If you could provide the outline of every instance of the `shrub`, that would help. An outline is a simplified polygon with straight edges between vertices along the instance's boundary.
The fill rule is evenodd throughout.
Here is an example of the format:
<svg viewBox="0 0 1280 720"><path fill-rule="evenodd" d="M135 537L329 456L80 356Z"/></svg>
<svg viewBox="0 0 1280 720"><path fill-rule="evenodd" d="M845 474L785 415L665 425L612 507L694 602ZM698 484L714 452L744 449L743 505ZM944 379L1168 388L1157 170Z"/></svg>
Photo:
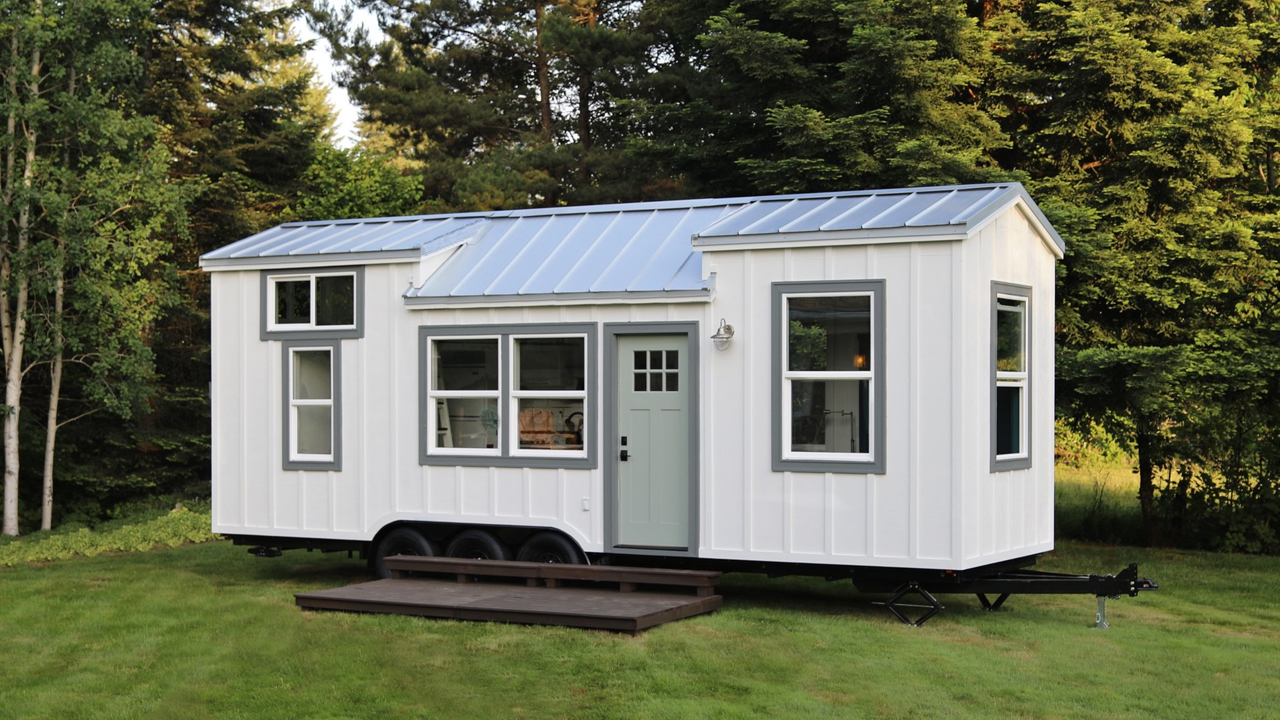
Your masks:
<svg viewBox="0 0 1280 720"><path fill-rule="evenodd" d="M205 542L218 538L211 531L210 515L206 512L194 512L183 507L178 507L164 516L140 523L97 532L84 528L69 533L43 536L25 541L20 540L0 546L0 568L27 562L39 562L81 556L94 556L107 552L143 552L158 546L174 547L187 543Z"/></svg>

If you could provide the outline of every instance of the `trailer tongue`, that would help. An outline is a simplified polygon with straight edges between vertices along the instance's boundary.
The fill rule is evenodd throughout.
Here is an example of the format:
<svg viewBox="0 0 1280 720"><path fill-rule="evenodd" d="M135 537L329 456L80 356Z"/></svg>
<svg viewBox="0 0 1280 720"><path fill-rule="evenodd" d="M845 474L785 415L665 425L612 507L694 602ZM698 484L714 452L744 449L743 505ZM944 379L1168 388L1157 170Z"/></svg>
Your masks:
<svg viewBox="0 0 1280 720"><path fill-rule="evenodd" d="M1135 562L1116 575L1080 575L1023 569L994 572L989 568L958 572L945 571L932 578L903 580L902 571L855 574L852 582L860 592L893 592L888 601L874 603L884 606L906 625L920 626L944 608L935 596L942 594L975 594L985 610L998 611L1010 596L1016 594L1084 594L1097 596L1098 604L1095 628L1108 629L1105 603L1108 598L1117 599L1122 595L1136 597L1140 592L1160 589L1158 584L1148 579L1138 577L1138 566ZM913 610L924 610L914 620L908 613ZM903 602L918 598L921 602ZM994 601L989 600L990 595L997 595Z"/></svg>

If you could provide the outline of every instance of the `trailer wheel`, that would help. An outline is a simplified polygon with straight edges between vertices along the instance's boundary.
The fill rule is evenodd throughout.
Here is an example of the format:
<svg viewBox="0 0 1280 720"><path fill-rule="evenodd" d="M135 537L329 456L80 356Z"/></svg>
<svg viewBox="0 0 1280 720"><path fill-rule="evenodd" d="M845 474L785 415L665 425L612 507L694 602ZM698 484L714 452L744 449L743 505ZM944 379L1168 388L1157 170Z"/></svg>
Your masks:
<svg viewBox="0 0 1280 720"><path fill-rule="evenodd" d="M373 556L373 567L374 573L378 578L385 579L390 578L391 574L385 564L385 558L396 555L408 555L429 557L441 555L437 545L423 536L420 532L410 527L399 527L388 532L379 542Z"/></svg>
<svg viewBox="0 0 1280 720"><path fill-rule="evenodd" d="M584 564L585 560L575 544L560 534L552 532L540 532L529 538L521 547L516 560L530 562L573 564Z"/></svg>
<svg viewBox="0 0 1280 720"><path fill-rule="evenodd" d="M445 553L448 557L473 559L502 560L510 560L510 550L492 535L486 531L475 529L468 529L459 533L449 542Z"/></svg>

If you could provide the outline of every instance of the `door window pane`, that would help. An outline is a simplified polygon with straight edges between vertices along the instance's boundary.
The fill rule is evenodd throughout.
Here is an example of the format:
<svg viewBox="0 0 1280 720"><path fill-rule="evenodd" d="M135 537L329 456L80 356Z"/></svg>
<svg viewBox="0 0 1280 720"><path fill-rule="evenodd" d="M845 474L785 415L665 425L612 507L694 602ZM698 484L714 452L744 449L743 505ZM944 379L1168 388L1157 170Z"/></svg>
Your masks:
<svg viewBox="0 0 1280 720"><path fill-rule="evenodd" d="M319 326L349 326L355 324L355 278L351 275L316 277L316 317L315 324Z"/></svg>
<svg viewBox="0 0 1280 720"><path fill-rule="evenodd" d="M871 303L870 296L850 296L790 297L787 302L788 334L788 370L795 372L832 372L871 371L870 321Z"/></svg>
<svg viewBox="0 0 1280 720"><path fill-rule="evenodd" d="M311 322L310 309L310 279L299 279L297 280L283 280L275 282L276 303L275 320L276 324L307 324Z"/></svg>
<svg viewBox="0 0 1280 720"><path fill-rule="evenodd" d="M327 350L304 351L293 352L293 396L295 400L328 400L332 398L331 355Z"/></svg>
<svg viewBox="0 0 1280 720"><path fill-rule="evenodd" d="M792 380L791 385L791 450L797 452L850 453L870 453L870 380L830 380L818 381Z"/></svg>
<svg viewBox="0 0 1280 720"><path fill-rule="evenodd" d="M435 363L432 389L450 391L497 391L499 387L498 339L478 339L474 340L434 340Z"/></svg>
<svg viewBox="0 0 1280 720"><path fill-rule="evenodd" d="M521 391L584 390L586 385L585 358L585 340L581 338L525 338L516 340L516 388Z"/></svg>

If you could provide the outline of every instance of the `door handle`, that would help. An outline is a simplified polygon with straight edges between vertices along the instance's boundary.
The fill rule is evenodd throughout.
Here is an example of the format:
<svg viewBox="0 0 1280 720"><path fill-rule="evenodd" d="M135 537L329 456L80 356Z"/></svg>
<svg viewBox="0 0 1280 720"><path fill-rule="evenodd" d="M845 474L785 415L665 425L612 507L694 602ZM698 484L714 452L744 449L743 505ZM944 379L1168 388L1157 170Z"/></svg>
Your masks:
<svg viewBox="0 0 1280 720"><path fill-rule="evenodd" d="M620 453L620 461L624 461L624 462L629 460L629 454L627 450L623 449Z"/></svg>

